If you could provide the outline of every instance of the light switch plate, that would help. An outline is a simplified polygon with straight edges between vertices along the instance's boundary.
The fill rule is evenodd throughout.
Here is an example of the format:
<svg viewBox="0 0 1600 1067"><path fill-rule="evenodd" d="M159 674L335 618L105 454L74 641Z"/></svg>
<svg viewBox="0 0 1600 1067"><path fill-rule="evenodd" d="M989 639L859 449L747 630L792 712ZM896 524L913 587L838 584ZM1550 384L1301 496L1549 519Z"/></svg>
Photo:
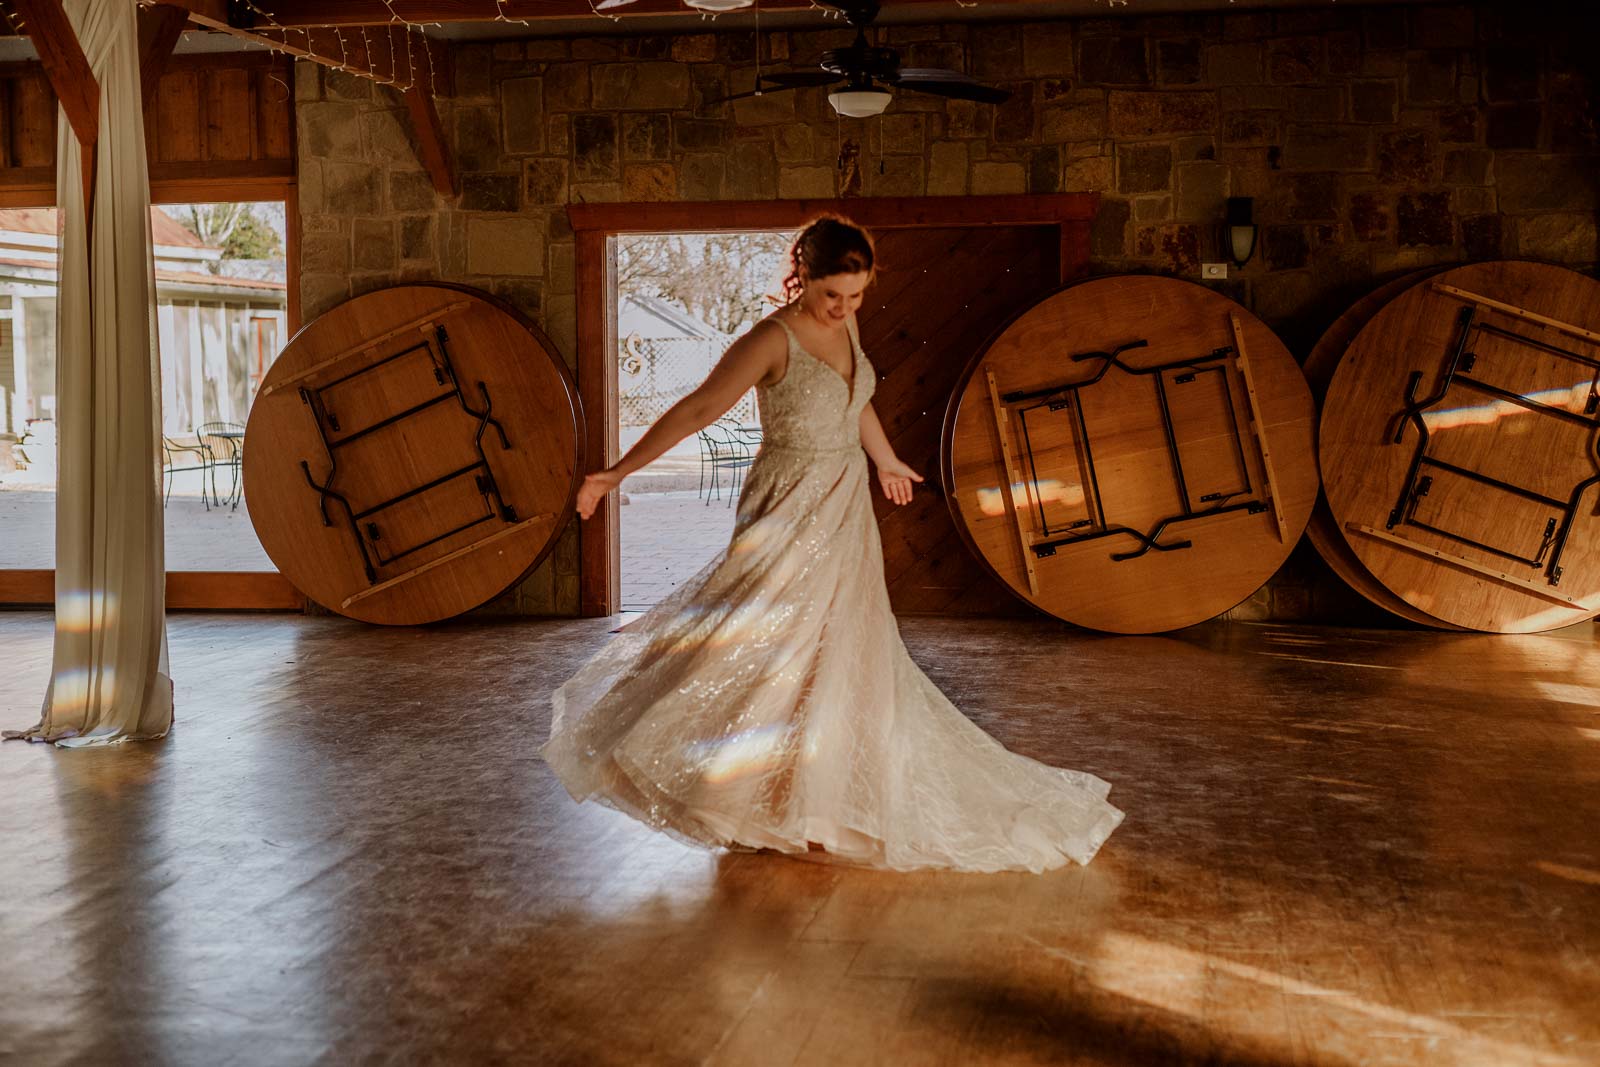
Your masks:
<svg viewBox="0 0 1600 1067"><path fill-rule="evenodd" d="M1202 263L1202 278L1208 280L1218 280L1227 278L1227 263Z"/></svg>

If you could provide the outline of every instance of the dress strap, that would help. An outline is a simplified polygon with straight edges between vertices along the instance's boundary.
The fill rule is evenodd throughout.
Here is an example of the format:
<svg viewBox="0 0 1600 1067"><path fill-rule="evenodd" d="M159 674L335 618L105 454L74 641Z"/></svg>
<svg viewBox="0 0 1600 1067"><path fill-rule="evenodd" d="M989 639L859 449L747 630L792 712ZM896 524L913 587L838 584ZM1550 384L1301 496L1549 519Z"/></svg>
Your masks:
<svg viewBox="0 0 1600 1067"><path fill-rule="evenodd" d="M770 318L776 322L786 333L791 344L799 344L798 338L793 329L779 314L775 314Z"/></svg>

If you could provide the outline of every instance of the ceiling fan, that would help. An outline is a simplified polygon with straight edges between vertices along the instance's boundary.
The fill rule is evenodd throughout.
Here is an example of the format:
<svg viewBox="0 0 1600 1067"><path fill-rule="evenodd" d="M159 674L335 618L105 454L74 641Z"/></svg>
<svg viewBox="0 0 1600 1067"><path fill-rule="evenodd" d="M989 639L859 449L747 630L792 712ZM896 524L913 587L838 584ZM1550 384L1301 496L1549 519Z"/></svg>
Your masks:
<svg viewBox="0 0 1600 1067"><path fill-rule="evenodd" d="M826 6L839 10L858 35L849 47L824 51L817 70L783 71L757 75L755 89L721 98L718 102L810 87L839 86L829 94L830 103L840 115L859 118L880 114L892 99L888 87L988 103L1002 103L1010 97L1010 91L985 85L960 72L944 68L901 68L897 50L868 44L865 30L879 14L880 0L823 0Z"/></svg>

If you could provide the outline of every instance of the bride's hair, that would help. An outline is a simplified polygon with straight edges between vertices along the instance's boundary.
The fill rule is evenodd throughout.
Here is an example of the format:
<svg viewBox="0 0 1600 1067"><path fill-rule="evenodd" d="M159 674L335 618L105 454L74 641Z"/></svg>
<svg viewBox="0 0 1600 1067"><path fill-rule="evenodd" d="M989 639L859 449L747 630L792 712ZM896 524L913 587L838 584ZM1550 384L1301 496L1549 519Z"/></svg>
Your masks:
<svg viewBox="0 0 1600 1067"><path fill-rule="evenodd" d="M800 231L790 251L790 270L783 282L784 297L791 302L798 298L804 287L804 278L820 278L838 274L870 272L874 269L875 256L872 238L864 228L841 216L823 215L813 220Z"/></svg>

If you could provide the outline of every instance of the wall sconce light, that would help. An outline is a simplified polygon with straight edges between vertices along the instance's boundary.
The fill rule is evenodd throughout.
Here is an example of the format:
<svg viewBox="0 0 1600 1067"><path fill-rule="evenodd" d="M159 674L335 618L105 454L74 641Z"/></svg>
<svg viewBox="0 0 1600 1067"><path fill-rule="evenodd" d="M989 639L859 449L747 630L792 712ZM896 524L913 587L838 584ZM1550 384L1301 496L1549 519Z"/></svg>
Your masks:
<svg viewBox="0 0 1600 1067"><path fill-rule="evenodd" d="M1257 228L1253 220L1253 199L1246 197L1231 197L1226 199L1226 213L1225 232L1229 251L1235 267L1243 267L1252 256L1257 238Z"/></svg>

